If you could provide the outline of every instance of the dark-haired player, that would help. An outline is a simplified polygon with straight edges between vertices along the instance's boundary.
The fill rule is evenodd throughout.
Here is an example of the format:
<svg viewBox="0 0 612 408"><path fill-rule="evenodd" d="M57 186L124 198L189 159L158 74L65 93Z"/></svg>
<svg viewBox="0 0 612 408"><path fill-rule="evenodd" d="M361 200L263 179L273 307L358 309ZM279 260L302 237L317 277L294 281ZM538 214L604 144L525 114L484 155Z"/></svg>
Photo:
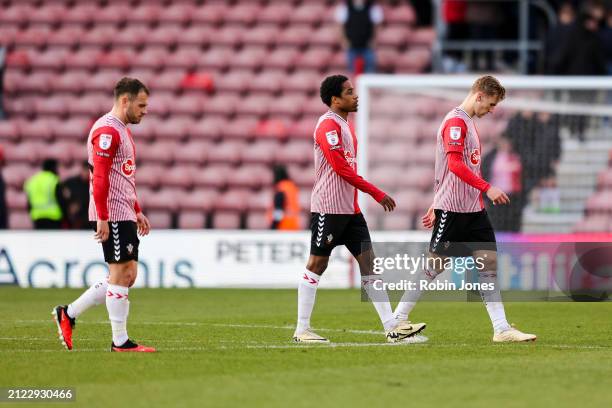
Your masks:
<svg viewBox="0 0 612 408"><path fill-rule="evenodd" d="M493 342L519 342L536 340L536 335L524 333L514 328L507 322L497 279L497 250L495 234L483 204L482 192L496 205L509 204L509 198L503 191L482 179L480 168L482 152L478 133L474 121L474 117L480 118L493 111L499 102L505 98L505 88L493 76L483 76L476 80L462 104L449 112L444 119L437 133L434 197L433 205L423 218L423 226L433 229L428 255L433 258L442 258L442 262L430 262L434 265L444 265L445 257L474 257L481 266L478 271L481 296L493 325ZM396 318L406 321L422 292L418 288L405 293L395 311ZM430 281L443 271L433 268L422 271L420 279Z"/></svg>
<svg viewBox="0 0 612 408"><path fill-rule="evenodd" d="M321 85L320 95L323 102L329 107L328 111L319 118L314 135L315 167L315 180L311 200L311 243L310 256L304 273L298 287L298 320L293 340L297 342L317 343L329 341L310 330L310 320L320 277L326 269L332 249L338 245L345 245L358 262L362 278L362 285L374 305L383 324L388 342L398 342L415 335L425 328L425 323L412 324L406 321L399 321L394 318L386 291L375 290L373 284L377 279L373 272L373 253L368 227L357 202L357 189L371 195L387 211L392 211L396 205L392 198L357 174L357 141L353 127L348 121L348 113L357 111L358 99L351 82L346 76L336 75L325 78Z"/></svg>
<svg viewBox="0 0 612 408"><path fill-rule="evenodd" d="M127 319L129 311L128 291L136 280L139 242L138 235L147 235L150 230L150 223L142 212L137 200L135 182L135 146L128 124L139 124L146 113L149 90L139 79L123 78L114 87L114 105L111 111L97 120L92 127L87 141L88 161L91 172L89 211L89 219L95 223L95 239L102 244L105 261L109 264L109 276L93 285L69 306L58 306L52 311L59 330L60 339L68 350L72 350L72 331L77 317L91 307L105 302L112 328L112 340L111 351L118 352L154 352L155 348L139 345L130 340L127 333Z"/></svg>

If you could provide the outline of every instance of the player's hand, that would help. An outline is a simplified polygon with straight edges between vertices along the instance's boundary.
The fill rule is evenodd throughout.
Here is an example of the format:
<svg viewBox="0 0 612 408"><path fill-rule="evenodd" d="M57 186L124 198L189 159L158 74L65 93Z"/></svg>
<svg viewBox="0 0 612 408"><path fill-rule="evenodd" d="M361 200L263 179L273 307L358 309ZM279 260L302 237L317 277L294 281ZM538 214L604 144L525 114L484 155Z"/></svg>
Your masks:
<svg viewBox="0 0 612 408"><path fill-rule="evenodd" d="M487 190L486 194L488 198L492 201L494 205L505 204L509 204L510 202L509 197L500 189L494 186L492 186Z"/></svg>
<svg viewBox="0 0 612 408"><path fill-rule="evenodd" d="M435 223L435 212L433 208L434 207L430 207L422 218L422 222L423 226L427 229L429 229L433 227Z"/></svg>
<svg viewBox="0 0 612 408"><path fill-rule="evenodd" d="M137 221L138 234L141 236L145 236L150 232L151 226L149 221L145 215L141 212L140 212L136 215Z"/></svg>
<svg viewBox="0 0 612 408"><path fill-rule="evenodd" d="M108 221L106 221L98 220L97 223L96 232L94 236L95 239L100 243L106 242L109 236L109 225Z"/></svg>
<svg viewBox="0 0 612 408"><path fill-rule="evenodd" d="M394 210L396 206L394 199L387 195L380 201L381 207L382 205L385 210L385 211L389 211L389 212Z"/></svg>

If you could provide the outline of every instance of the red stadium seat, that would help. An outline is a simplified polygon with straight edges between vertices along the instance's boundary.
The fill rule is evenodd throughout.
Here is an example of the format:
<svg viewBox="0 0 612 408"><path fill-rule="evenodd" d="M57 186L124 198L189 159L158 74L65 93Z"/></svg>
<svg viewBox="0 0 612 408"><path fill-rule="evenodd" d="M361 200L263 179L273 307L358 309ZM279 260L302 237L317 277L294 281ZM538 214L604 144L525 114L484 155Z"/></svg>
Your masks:
<svg viewBox="0 0 612 408"><path fill-rule="evenodd" d="M308 117L304 117L304 118L296 122L290 127L289 132L289 140L300 139L307 140L313 142L313 136L316 124L317 123L316 118Z"/></svg>
<svg viewBox="0 0 612 408"><path fill-rule="evenodd" d="M241 220L240 219L240 215L232 212L215 212L213 219L213 227L217 229L239 229Z"/></svg>
<svg viewBox="0 0 612 408"><path fill-rule="evenodd" d="M299 117L303 114L302 106L305 102L306 98L303 94L297 93L298 94L292 93L294 94L288 93L290 94L285 94L279 98L275 98L274 103L270 105L269 113L277 115L282 115L288 118L294 118Z"/></svg>
<svg viewBox="0 0 612 408"><path fill-rule="evenodd" d="M12 144L4 146L5 150L5 157L8 163L28 163L33 165L38 163L39 157L39 153L44 147L43 141L22 141L17 144Z"/></svg>
<svg viewBox="0 0 612 408"><path fill-rule="evenodd" d="M316 46L325 46L331 48L338 46L338 28L336 24L329 24L322 26L318 29L310 36L309 41L310 44ZM377 32L376 38L378 38L378 34Z"/></svg>
<svg viewBox="0 0 612 408"><path fill-rule="evenodd" d="M0 23L7 24L9 23L21 25L29 21L29 17L34 10L33 5L23 2L19 3L15 3L9 6L3 6L2 13L0 13Z"/></svg>
<svg viewBox="0 0 612 408"><path fill-rule="evenodd" d="M159 3L155 2L144 2L135 7L132 7L132 11L129 16L130 23L136 22L134 23L154 24L158 22L161 15L164 11Z"/></svg>
<svg viewBox="0 0 612 408"><path fill-rule="evenodd" d="M234 57L231 61L232 67L250 69L254 70L262 67L265 62L265 59L267 55L267 51L264 47L254 46L248 46L250 47L245 47L240 51L236 53Z"/></svg>
<svg viewBox="0 0 612 408"><path fill-rule="evenodd" d="M600 173L598 177L598 184L601 189L606 190L612 190L612 168L608 168Z"/></svg>
<svg viewBox="0 0 612 408"><path fill-rule="evenodd" d="M6 65L13 68L29 68L31 64L30 63L30 53L24 50L17 49L11 52L9 52L6 58Z"/></svg>
<svg viewBox="0 0 612 408"><path fill-rule="evenodd" d="M151 30L147 26L138 24L129 24L122 29L116 31L112 38L112 45L116 48L124 46L142 46L147 40L150 34Z"/></svg>
<svg viewBox="0 0 612 408"><path fill-rule="evenodd" d="M202 54L198 60L198 67L208 69L212 69L221 70L226 69L229 65L234 56L231 47L225 46L215 46L202 53Z"/></svg>
<svg viewBox="0 0 612 408"><path fill-rule="evenodd" d="M226 23L236 24L241 26L250 25L254 22L262 7L255 2L241 2L229 8L224 17Z"/></svg>
<svg viewBox="0 0 612 408"><path fill-rule="evenodd" d="M216 189L196 189L193 191L184 193L180 198L178 205L181 212L187 211L200 212L209 212L213 207L213 205L219 195Z"/></svg>
<svg viewBox="0 0 612 408"><path fill-rule="evenodd" d="M211 144L205 141L190 141L188 142L177 146L174 150L174 159L175 163L196 164L203 165L206 161Z"/></svg>
<svg viewBox="0 0 612 408"><path fill-rule="evenodd" d="M225 15L228 11L229 6L223 3L219 2L213 3L207 3L202 6L197 7L192 14L192 21L196 23L218 24L223 20Z"/></svg>
<svg viewBox="0 0 612 408"><path fill-rule="evenodd" d="M66 27L59 28L51 33L49 37L49 44L56 45L61 45L71 47L78 45L85 34L86 30L82 26L76 25L64 26Z"/></svg>
<svg viewBox="0 0 612 408"><path fill-rule="evenodd" d="M395 62L396 71L414 73L422 72L431 62L431 51L428 49L419 47L409 49L407 52L400 54Z"/></svg>
<svg viewBox="0 0 612 408"><path fill-rule="evenodd" d="M269 219L267 212L263 211L258 211L256 212L249 212L247 219L247 228L251 230L270 230L271 221Z"/></svg>
<svg viewBox="0 0 612 408"><path fill-rule="evenodd" d="M93 2L79 2L68 8L65 12L62 17L63 22L68 23L76 23L85 25L95 20L97 16L100 11L99 7Z"/></svg>
<svg viewBox="0 0 612 408"><path fill-rule="evenodd" d="M20 189L8 189L6 192L6 199L7 205L10 210L27 210L27 195Z"/></svg>
<svg viewBox="0 0 612 408"><path fill-rule="evenodd" d="M221 165L211 165L197 171L194 175L193 181L196 187L215 188L220 189L225 188L227 184L227 180L230 169L230 167L225 163Z"/></svg>
<svg viewBox="0 0 612 408"><path fill-rule="evenodd" d="M81 45L101 47L110 45L117 30L114 26L107 24L100 24L102 25L97 25L88 30L85 31L79 40L79 42Z"/></svg>
<svg viewBox="0 0 612 408"><path fill-rule="evenodd" d="M424 167L415 167L409 168L403 172L402 176L398 180L398 187L401 189L407 189L412 188L423 191L428 191L432 189L434 177L434 169L429 166Z"/></svg>
<svg viewBox="0 0 612 408"><path fill-rule="evenodd" d="M311 164L304 167L301 167L288 162L289 166L289 174L291 178L300 188L304 188L306 190L311 190L314 183L314 176L315 176L311 157Z"/></svg>
<svg viewBox="0 0 612 408"><path fill-rule="evenodd" d="M180 189L162 188L157 192L150 194L147 198L143 208L147 211L152 210L157 210L176 211L178 207L178 202L177 197L180 193L179 194Z"/></svg>
<svg viewBox="0 0 612 408"><path fill-rule="evenodd" d="M87 115L91 117L99 116L109 111L112 106L112 97L108 96L105 94L95 94L86 94L79 98L69 98L65 101L68 105L68 110L71 115Z"/></svg>
<svg viewBox="0 0 612 408"><path fill-rule="evenodd" d="M30 55L30 63L32 67L38 69L42 68L58 70L64 68L65 59L69 52L68 48L61 46L56 46L50 47L45 51L40 53L34 53Z"/></svg>
<svg viewBox="0 0 612 408"><path fill-rule="evenodd" d="M61 74L55 74L51 77L50 86L52 91L57 92L62 92L81 93L85 88L86 84L91 78L91 74L83 70L71 70Z"/></svg>
<svg viewBox="0 0 612 408"><path fill-rule="evenodd" d="M71 118L59 121L58 123L54 125L54 134L55 138L70 141L74 141L84 143L87 139L90 128L92 124L92 120L81 117L71 117ZM85 149L84 145L82 149Z"/></svg>
<svg viewBox="0 0 612 408"><path fill-rule="evenodd" d="M162 11L159 15L159 21L165 25L168 23L172 23L185 24L191 21L193 13L196 11L197 7L196 5L185 2L181 2L177 3L171 4L164 6Z"/></svg>
<svg viewBox="0 0 612 408"><path fill-rule="evenodd" d="M376 44L380 46L396 47L401 47L405 45L408 41L411 31L407 25L403 24L394 24L381 27L382 28L377 29L376 38Z"/></svg>
<svg viewBox="0 0 612 408"><path fill-rule="evenodd" d="M166 170L163 174L163 183L164 187L178 187L184 189L189 189L193 187L193 183L194 175L197 169L197 168L179 162L170 168Z"/></svg>
<svg viewBox="0 0 612 408"><path fill-rule="evenodd" d="M203 229L205 226L206 217L204 213L200 212L189 211L185 211L180 213L178 223L178 229Z"/></svg>
<svg viewBox="0 0 612 408"><path fill-rule="evenodd" d="M175 45L180 42L182 44L186 44L182 37L184 30L182 26L175 24L165 24L161 25L156 27L158 28L153 28L149 31L148 35L144 40L147 45L161 45L169 47Z"/></svg>
<svg viewBox="0 0 612 408"><path fill-rule="evenodd" d="M247 46L253 45L258 46L268 46L273 45L276 41L279 35L279 28L275 25L260 25L253 28L254 29L249 30L248 35L243 36L243 40Z"/></svg>
<svg viewBox="0 0 612 408"><path fill-rule="evenodd" d="M274 141L267 140L265 141L258 141L247 146L242 152L241 163L249 163L272 164L276 160L279 144Z"/></svg>
<svg viewBox="0 0 612 408"><path fill-rule="evenodd" d="M4 143L8 141L14 142L16 143L20 139L20 135L18 126L17 121L11 120L2 120L0 123L0 144Z"/></svg>
<svg viewBox="0 0 612 408"><path fill-rule="evenodd" d="M170 212L166 211L147 211L146 214L153 229L170 229L172 226L172 216Z"/></svg>
<svg viewBox="0 0 612 408"><path fill-rule="evenodd" d="M42 47L46 45L50 36L52 31L50 26L44 25L35 25L37 26L32 26L24 30L17 32L15 38L15 43L19 45L29 45L33 46Z"/></svg>
<svg viewBox="0 0 612 408"><path fill-rule="evenodd" d="M150 164L146 163L141 165L139 164L141 161L137 151L137 164L136 177L138 190L140 193L140 187L143 186L143 187L156 188L159 186L161 178L165 171L165 168L160 164Z"/></svg>
<svg viewBox="0 0 612 408"><path fill-rule="evenodd" d="M288 77L286 79L283 83L283 92L298 92L311 93L318 92L322 79L321 75L313 71L302 71L298 70Z"/></svg>
<svg viewBox="0 0 612 408"><path fill-rule="evenodd" d="M50 89L50 82L51 76L50 72L46 71L33 71L31 74L23 78L18 91L34 92L39 93L47 93Z"/></svg>
<svg viewBox="0 0 612 408"><path fill-rule="evenodd" d="M245 98L242 101L240 108L241 113L246 114L261 116L265 115L269 112L270 104L273 103L273 99L267 95L258 94L260 95L252 95Z"/></svg>
<svg viewBox="0 0 612 408"><path fill-rule="evenodd" d="M230 47L234 47L238 46L242 44L242 38L244 34L244 28L240 26L234 25L227 25L215 30L211 31L209 40L211 44L216 44Z"/></svg>
<svg viewBox="0 0 612 408"><path fill-rule="evenodd" d="M151 115L149 109L149 114L147 114L143 120L139 124L130 126L132 134L136 143L137 151L138 156L138 146L144 142L150 143L157 137L156 130L159 124L163 122L163 119L155 115Z"/></svg>
<svg viewBox="0 0 612 408"><path fill-rule="evenodd" d="M316 24L325 20L329 20L333 14L333 9L328 9L325 5L311 2L304 2L296 8L294 10L290 15L290 24Z"/></svg>
<svg viewBox="0 0 612 408"><path fill-rule="evenodd" d="M238 163L242 154L242 150L246 147L245 143L236 141L230 141L211 146L208 156L208 161L211 163L216 163L233 164Z"/></svg>
<svg viewBox="0 0 612 408"><path fill-rule="evenodd" d="M211 33L215 28L205 25L200 24L196 24L187 28L179 27L179 32L176 38L183 45L191 45L204 46L209 44L211 42L209 40ZM155 41L152 38L151 41ZM160 38L160 40L164 40Z"/></svg>
<svg viewBox="0 0 612 408"><path fill-rule="evenodd" d="M142 143L137 146L137 157L141 160L147 163L160 163L168 165L174 160L173 151L176 144L174 141L161 140L151 144L146 144Z"/></svg>
<svg viewBox="0 0 612 408"><path fill-rule="evenodd" d="M17 229L19 230L32 229L33 225L29 214L25 211L11 211L9 214L9 225L10 229Z"/></svg>
<svg viewBox="0 0 612 408"><path fill-rule="evenodd" d="M258 164L244 164L233 172L231 174L228 180L230 187L242 187L254 189L259 189L259 188L272 185L272 174L269 166Z"/></svg>
<svg viewBox="0 0 612 408"><path fill-rule="evenodd" d="M295 47L291 46L281 46L283 47L278 47L273 51L268 54L263 62L265 68L276 68L286 70L293 69L295 66L295 60L299 54L299 50Z"/></svg>
<svg viewBox="0 0 612 408"><path fill-rule="evenodd" d="M272 188L264 188L256 193L252 193L249 197L248 208L249 212L265 211L269 210L273 203L274 191Z"/></svg>
<svg viewBox="0 0 612 408"><path fill-rule="evenodd" d="M170 106L169 104L169 109L171 114L177 114L199 116L202 112L202 107L206 101L207 98L201 93L188 93L176 99Z"/></svg>
<svg viewBox="0 0 612 408"><path fill-rule="evenodd" d="M218 117L210 116L206 116L201 119L196 121L189 130L189 133L192 140L220 140L223 134L223 129L226 123L225 120Z"/></svg>
<svg viewBox="0 0 612 408"><path fill-rule="evenodd" d="M252 117L246 116L243 117L239 117L226 123L223 127L223 136L227 139L250 140L255 136L254 130L257 124L257 119L251 116Z"/></svg>
<svg viewBox="0 0 612 408"><path fill-rule="evenodd" d="M289 141L284 145L277 149L277 160L287 163L293 163L301 165L312 164L314 155L313 141L305 141L295 139L290 137Z"/></svg>
<svg viewBox="0 0 612 408"><path fill-rule="evenodd" d="M308 42L308 40L313 33L313 29L308 25L297 25L289 24L279 35L277 41L277 45L285 45L295 47L301 47L305 46Z"/></svg>
<svg viewBox="0 0 612 408"><path fill-rule="evenodd" d="M309 68L319 70L325 70L329 65L329 61L332 56L332 53L329 48L325 47L312 47L305 52L298 56L297 65L304 68Z"/></svg>
<svg viewBox="0 0 612 408"><path fill-rule="evenodd" d="M382 5L385 21L391 24L399 24L408 26L415 22L415 14L413 8L409 4L392 7L386 5Z"/></svg>
<svg viewBox="0 0 612 408"><path fill-rule="evenodd" d="M282 86L282 83L285 79L287 75L281 72L269 70L265 70L250 79L247 83L247 87L249 91L254 92L264 92L275 93L279 92ZM275 107L279 103L275 102L271 108Z"/></svg>
<svg viewBox="0 0 612 408"><path fill-rule="evenodd" d="M87 48L82 48L78 51L67 55L65 62L66 67L73 68L93 69L93 68L97 67L98 58L101 54L100 48L95 47L85 47Z"/></svg>
<svg viewBox="0 0 612 408"><path fill-rule="evenodd" d="M186 69L194 69L197 65L202 52L200 48L196 46L182 46L177 49L174 53L170 54L166 63L166 67L174 67Z"/></svg>
<svg viewBox="0 0 612 408"><path fill-rule="evenodd" d="M271 23L275 24L282 25L286 24L289 20L291 14L293 13L294 5L281 2L270 2L266 7L262 8L257 17L258 22L263 23Z"/></svg>
<svg viewBox="0 0 612 408"><path fill-rule="evenodd" d="M204 114L213 114L231 116L235 113L237 108L240 103L240 99L237 95L231 94L224 94L220 93L212 97L207 99L205 104L202 107Z"/></svg>
<svg viewBox="0 0 612 408"><path fill-rule="evenodd" d="M220 211L228 211L241 212L246 210L248 201L251 194L251 191L243 189L233 189L235 190L230 190L220 195L218 199L214 204L215 210Z"/></svg>
<svg viewBox="0 0 612 408"><path fill-rule="evenodd" d="M270 118L265 120L260 120L256 125L253 130L254 136L258 139L270 139L279 140L287 138L288 134L288 129L287 125L283 119Z"/></svg>
<svg viewBox="0 0 612 408"><path fill-rule="evenodd" d="M215 74L214 85L215 90L221 93L230 92L237 92L241 93L246 91L250 84L254 83L254 76L250 70L233 70L228 73L220 73L216 76Z"/></svg>
<svg viewBox="0 0 612 408"><path fill-rule="evenodd" d="M20 190L23 189L24 183L27 179L36 173L40 169L24 164L17 164L8 166L3 169L3 175L6 185L14 189Z"/></svg>
<svg viewBox="0 0 612 408"><path fill-rule="evenodd" d="M53 131L53 126L56 121L54 120L40 118L36 120L29 120L20 122L19 127L22 138L37 141L51 140L54 136Z"/></svg>
<svg viewBox="0 0 612 408"><path fill-rule="evenodd" d="M170 57L168 52L165 47L157 46L151 46L144 49L137 55L132 59L132 66L139 67L145 67L154 69L158 69L164 66Z"/></svg>
<svg viewBox="0 0 612 408"><path fill-rule="evenodd" d="M175 142L187 139L192 126L195 121L190 116L178 115L173 115L173 119L169 121L161 121L158 125L156 131L156 137L158 141L168 141L170 140L176 144Z"/></svg>
<svg viewBox="0 0 612 408"><path fill-rule="evenodd" d="M432 28L423 28L419 29L416 29L410 37L410 42L412 43L429 46L433 43L436 37L436 31Z"/></svg>
<svg viewBox="0 0 612 408"><path fill-rule="evenodd" d="M129 20L132 12L131 6L126 3L116 2L113 2L102 8L97 12L95 20L97 22L107 23L111 23L119 25Z"/></svg>

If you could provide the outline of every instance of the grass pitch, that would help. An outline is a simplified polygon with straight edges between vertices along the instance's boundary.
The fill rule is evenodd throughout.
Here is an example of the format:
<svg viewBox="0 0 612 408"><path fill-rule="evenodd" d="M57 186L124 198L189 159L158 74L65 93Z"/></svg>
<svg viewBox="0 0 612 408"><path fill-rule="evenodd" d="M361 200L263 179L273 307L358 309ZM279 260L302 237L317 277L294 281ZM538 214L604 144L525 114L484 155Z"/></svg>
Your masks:
<svg viewBox="0 0 612 408"><path fill-rule="evenodd" d="M530 344L491 344L491 326L482 303L440 302L421 302L412 314L412 320L428 322L429 343L418 345L386 345L373 305L360 302L359 291L319 290L312 324L334 344L307 346L290 344L295 319L296 291L287 290L231 290L135 289L130 292L131 307L128 330L132 339L159 348L156 354L110 354L111 333L104 304L87 312L77 322L73 352L65 351L59 343L50 313L54 305L68 303L80 294L81 290L55 289L41 290L0 287L0 387L75 387L77 400L64 406L101 407L238 407L376 407L380 406L457 407L531 407L612 406L612 302L592 303L506 303L507 316L521 329L538 334L538 341ZM48 405L18 403L19 407Z"/></svg>

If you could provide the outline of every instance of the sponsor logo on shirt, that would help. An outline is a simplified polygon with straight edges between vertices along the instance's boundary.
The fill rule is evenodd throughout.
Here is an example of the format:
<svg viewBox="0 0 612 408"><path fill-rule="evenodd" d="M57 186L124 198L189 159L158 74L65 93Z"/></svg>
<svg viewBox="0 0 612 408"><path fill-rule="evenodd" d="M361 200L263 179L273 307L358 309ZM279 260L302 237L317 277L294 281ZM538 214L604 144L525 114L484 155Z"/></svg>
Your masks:
<svg viewBox="0 0 612 408"><path fill-rule="evenodd" d="M338 144L339 140L338 134L337 134L336 130L331 130L333 131L326 132L326 138L328 142L331 146L334 146Z"/></svg>
<svg viewBox="0 0 612 408"><path fill-rule="evenodd" d="M461 137L461 127L450 127L450 138L453 140L459 140Z"/></svg>
<svg viewBox="0 0 612 408"><path fill-rule="evenodd" d="M470 155L470 162L474 165L478 165L480 162L480 157L481 159L480 153L480 149L476 148L474 149L473 149Z"/></svg>
<svg viewBox="0 0 612 408"><path fill-rule="evenodd" d="M136 167L132 159L128 159L124 160L121 166L121 170L124 175L128 177L132 176L134 174Z"/></svg>
<svg viewBox="0 0 612 408"><path fill-rule="evenodd" d="M112 140L112 135L108 134L101 134L99 138L99 147L104 150L108 150L111 146Z"/></svg>
<svg viewBox="0 0 612 408"><path fill-rule="evenodd" d="M345 160L354 168L357 161L356 158L353 157L350 151L345 151L344 157L345 155Z"/></svg>

